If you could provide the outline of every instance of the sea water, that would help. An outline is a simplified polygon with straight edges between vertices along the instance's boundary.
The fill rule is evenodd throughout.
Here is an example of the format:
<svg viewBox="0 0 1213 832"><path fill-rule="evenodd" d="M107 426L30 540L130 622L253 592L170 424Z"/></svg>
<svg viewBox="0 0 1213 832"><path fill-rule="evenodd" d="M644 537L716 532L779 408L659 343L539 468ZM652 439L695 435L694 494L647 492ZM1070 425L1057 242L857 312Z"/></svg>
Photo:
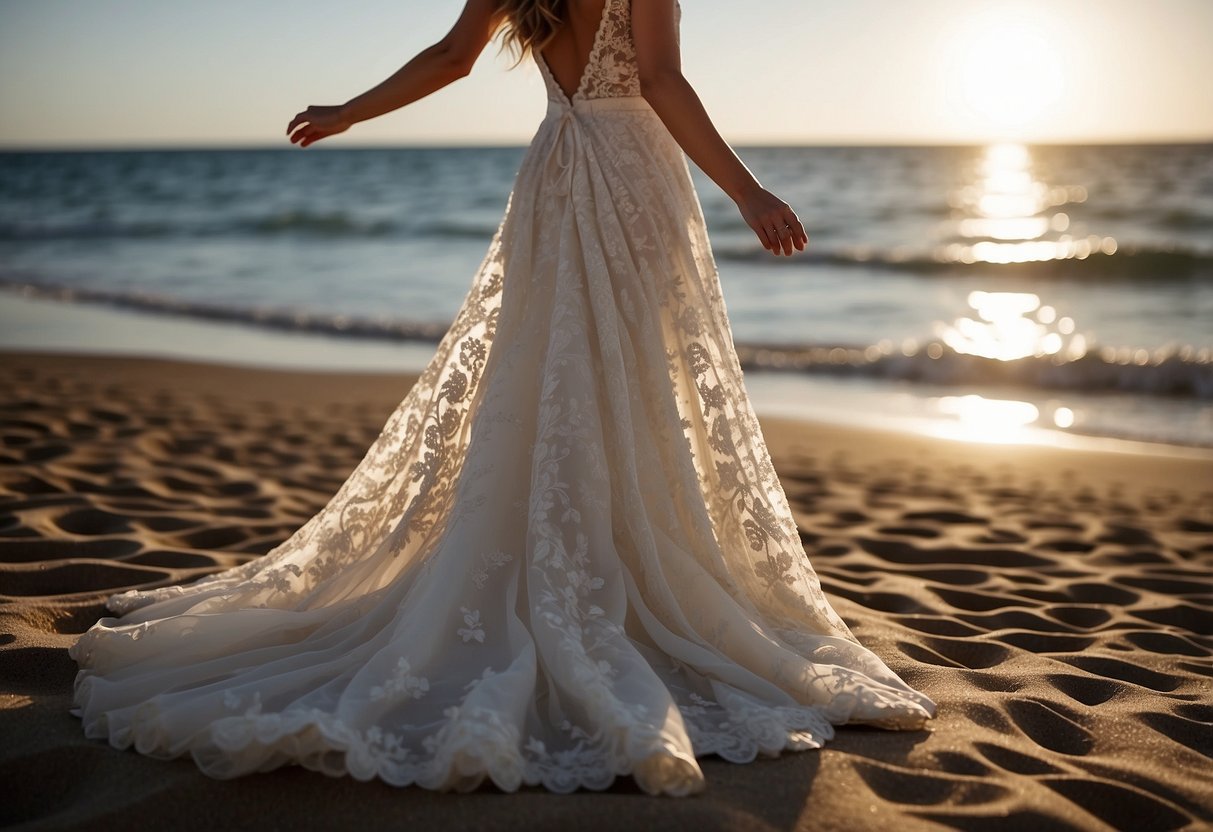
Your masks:
<svg viewBox="0 0 1213 832"><path fill-rule="evenodd" d="M1213 445L1213 144L1050 146L1007 143L970 146L741 147L740 154L763 183L794 205L810 236L808 251L780 259L764 251L726 196L694 169L745 379L760 408L831 418L934 420L975 438L998 441L1040 428L1196 445ZM388 352L368 345L409 344L404 370L415 370L449 324L502 216L524 147L462 148L187 150L0 153L0 317L3 346L52 347L30 297L55 304L100 304L175 319L287 334L294 366L322 366L335 343L364 345L342 353L352 368L383 369ZM103 353L140 330L116 317L91 329L86 347ZM198 358L225 357L218 340L198 337L189 343ZM164 338L151 326L145 351L156 353Z"/></svg>

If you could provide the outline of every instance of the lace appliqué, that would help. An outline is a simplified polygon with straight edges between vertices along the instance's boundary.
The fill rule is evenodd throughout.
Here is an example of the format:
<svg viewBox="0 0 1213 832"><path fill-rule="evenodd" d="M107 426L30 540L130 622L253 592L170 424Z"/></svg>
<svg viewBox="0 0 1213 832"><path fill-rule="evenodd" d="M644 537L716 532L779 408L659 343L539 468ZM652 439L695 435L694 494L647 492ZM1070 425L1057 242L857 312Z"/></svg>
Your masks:
<svg viewBox="0 0 1213 832"><path fill-rule="evenodd" d="M579 90L582 97L588 100L634 96L641 96L641 90L631 24L631 0L607 0L592 54ZM681 18L681 6L676 4L676 20Z"/></svg>
<svg viewBox="0 0 1213 832"><path fill-rule="evenodd" d="M480 558L481 562L473 568L470 578L473 585L476 589L484 589L488 581L490 569L497 569L512 561L514 557L506 552L499 549L492 552L482 554ZM515 505L520 505L522 501L518 501Z"/></svg>
<svg viewBox="0 0 1213 832"><path fill-rule="evenodd" d="M460 611L463 615L464 627L457 629L457 634L465 644L472 641L483 643L485 639L485 632L480 617L480 610L471 610L466 607L461 607Z"/></svg>
<svg viewBox="0 0 1213 832"><path fill-rule="evenodd" d="M394 673L381 685L375 686L370 689L370 697L373 702L385 699L399 699L403 698L420 699L430 690L430 684L428 679L411 673L412 668L410 662L402 656L398 661Z"/></svg>

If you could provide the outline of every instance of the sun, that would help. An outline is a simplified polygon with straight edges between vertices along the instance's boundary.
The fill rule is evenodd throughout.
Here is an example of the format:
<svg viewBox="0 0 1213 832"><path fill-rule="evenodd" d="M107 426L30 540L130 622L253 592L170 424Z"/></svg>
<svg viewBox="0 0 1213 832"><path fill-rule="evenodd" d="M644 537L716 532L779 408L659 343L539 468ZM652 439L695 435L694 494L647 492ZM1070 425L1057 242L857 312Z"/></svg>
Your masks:
<svg viewBox="0 0 1213 832"><path fill-rule="evenodd" d="M1023 138L1044 128L1054 116L1068 79L1064 42L1058 37L1056 21L1034 7L1020 4L979 7L970 17L963 18L948 41L947 77L951 104L966 128L986 134L989 138Z"/></svg>

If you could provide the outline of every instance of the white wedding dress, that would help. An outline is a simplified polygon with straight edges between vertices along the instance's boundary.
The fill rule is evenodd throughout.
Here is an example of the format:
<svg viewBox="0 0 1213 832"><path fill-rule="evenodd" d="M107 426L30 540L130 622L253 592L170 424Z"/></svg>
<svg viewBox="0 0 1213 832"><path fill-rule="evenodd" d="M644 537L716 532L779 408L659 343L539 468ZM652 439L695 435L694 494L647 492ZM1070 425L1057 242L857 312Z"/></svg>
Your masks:
<svg viewBox="0 0 1213 832"><path fill-rule="evenodd" d="M580 86L570 100L538 56L550 106L520 167L505 215L457 316L430 363L349 478L323 510L268 555L186 585L127 591L107 599L109 611L69 649L79 666L73 700L87 736L164 759L189 753L205 774L222 779L296 763L324 773L434 788L471 789L487 778L505 791L535 783L557 792L603 788L628 773L648 792L683 795L705 785L697 757L714 753L733 762L822 745L842 722L919 729L936 708L857 641L821 592L743 385L704 221L683 153L639 91L628 0L608 0Z"/></svg>

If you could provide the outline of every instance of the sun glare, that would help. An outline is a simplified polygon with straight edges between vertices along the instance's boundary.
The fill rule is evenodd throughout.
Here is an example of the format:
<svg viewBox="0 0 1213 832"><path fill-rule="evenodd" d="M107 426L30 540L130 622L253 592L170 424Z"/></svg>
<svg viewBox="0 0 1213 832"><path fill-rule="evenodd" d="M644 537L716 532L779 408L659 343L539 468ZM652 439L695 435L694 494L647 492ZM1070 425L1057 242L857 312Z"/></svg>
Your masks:
<svg viewBox="0 0 1213 832"><path fill-rule="evenodd" d="M1067 83L1066 52L1057 39L1055 23L1031 6L983 5L959 25L961 26L951 39L948 72L954 98L969 129L995 136L1022 139L1048 123Z"/></svg>
<svg viewBox="0 0 1213 832"><path fill-rule="evenodd" d="M1039 409L1031 403L1022 401L993 399L972 394L960 396L946 396L939 399L937 405L940 413L951 417L955 420L944 429L944 434L956 439L992 443L1015 443L1024 440L1024 429L1038 421L1040 414Z"/></svg>

